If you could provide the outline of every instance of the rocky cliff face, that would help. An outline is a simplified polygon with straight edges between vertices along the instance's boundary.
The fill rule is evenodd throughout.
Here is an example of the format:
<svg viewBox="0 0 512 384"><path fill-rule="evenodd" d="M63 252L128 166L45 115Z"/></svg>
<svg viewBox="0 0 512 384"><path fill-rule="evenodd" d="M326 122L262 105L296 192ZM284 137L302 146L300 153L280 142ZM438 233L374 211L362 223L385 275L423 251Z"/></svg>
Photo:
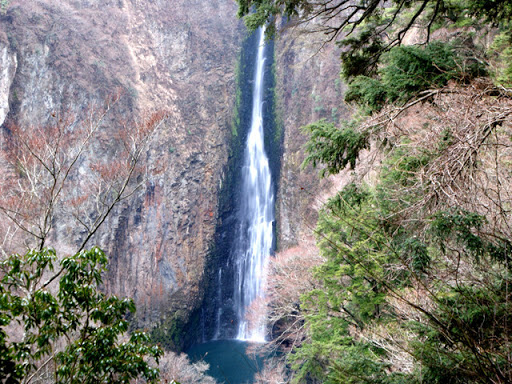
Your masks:
<svg viewBox="0 0 512 384"><path fill-rule="evenodd" d="M321 45L322 34L307 33L303 27L285 29L276 41L276 63L278 106L279 115L284 128L283 154L277 206L278 218L278 244L280 250L294 246L311 237L316 223L318 209L330 194L326 193L340 181L335 178L318 180L318 172L310 167L302 169L301 165L305 157L304 145L308 137L300 132L301 127L321 119L336 123L348 118L350 113L343 102L344 86L339 77L340 67L339 49L333 44Z"/></svg>
<svg viewBox="0 0 512 384"><path fill-rule="evenodd" d="M141 193L119 208L95 240L110 256L110 265L105 288L110 292L136 298L139 324L147 325L160 319L169 311L181 309L180 314L185 321L199 301L205 261L214 230L217 211L217 194L228 155L232 106L235 98L234 69L244 28L236 17L236 4L229 0L160 0L152 1L130 0L41 0L37 1L11 0L6 14L0 16L0 125L6 120L25 126L44 125L52 112L72 111L80 115L90 103L101 100L120 88L123 95L115 113L107 121L113 126L121 120L138 119L144 111L166 109L169 115L145 156L151 173ZM64 249L72 249L73 239L57 232L53 241ZM98 156L110 156L100 152Z"/></svg>
<svg viewBox="0 0 512 384"><path fill-rule="evenodd" d="M100 101L120 88L123 94L120 104L107 121L105 129L114 132L119 121L136 119L149 110L166 109L170 114L145 156L151 171L142 192L118 208L94 240L111 256L105 285L106 291L135 298L138 308L138 324L148 326L167 317L185 324L202 299L207 255L213 237L218 215L218 195L228 157L233 103L235 99L235 65L245 29L236 18L236 4L229 0L155 0L63 0L58 3L48 0L29 1L11 0L6 14L0 16L0 124L15 122L26 127L45 124L53 112L71 111L79 115L92 103ZM296 244L310 235L323 194L333 185L333 179L318 182L316 170L299 168L305 155L302 147L307 138L299 133L299 127L322 118L337 122L349 114L342 106L343 86L339 80L339 53L332 44L319 51L316 37L291 29L278 39L275 47L277 112L284 128L283 153L279 184L278 221L279 248L283 249ZM72 250L75 238L69 237L65 222L60 224L52 242L60 249ZM101 151L93 155L109 159L113 154Z"/></svg>

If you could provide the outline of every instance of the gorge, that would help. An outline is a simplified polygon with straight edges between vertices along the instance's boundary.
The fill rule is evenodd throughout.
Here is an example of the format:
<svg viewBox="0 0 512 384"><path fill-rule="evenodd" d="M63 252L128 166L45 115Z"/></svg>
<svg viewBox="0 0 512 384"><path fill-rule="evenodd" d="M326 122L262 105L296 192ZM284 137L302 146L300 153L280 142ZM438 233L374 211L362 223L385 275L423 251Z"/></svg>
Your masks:
<svg viewBox="0 0 512 384"><path fill-rule="evenodd" d="M226 263L218 269L217 297L216 302L220 304L217 309L214 339L220 339L231 334L240 340L264 342L265 338L265 325L262 321L264 314L259 317L251 327L247 322L247 309L258 300L263 301L264 295L266 267L274 241L274 189L271 177L269 161L264 148L264 123L265 119L263 106L265 65L266 59L265 54L264 31L260 30L256 33L257 53L254 66L254 75L252 84L245 84L241 86L252 88L252 110L249 122L241 122L241 126L248 124L249 128L243 152L243 160L240 178L240 191L233 191L237 195L237 206L233 213L233 226L227 229L233 233L233 239L228 255L223 255ZM229 285L230 280L233 284L231 297L223 293L223 288ZM235 318L227 319L222 315L224 311L234 314ZM233 308L223 308L223 302L232 303Z"/></svg>
<svg viewBox="0 0 512 384"><path fill-rule="evenodd" d="M122 1L66 1L58 5L50 1L31 2L11 0L0 20L2 127L4 146L8 124L42 127L51 122L52 114L72 113L80 117L91 104L101 105L107 96L120 91L121 99L109 113L102 127L106 135L115 136L125 121L140 119L146 111L164 110L169 114L144 155L149 177L145 179L139 193L116 208L92 242L102 247L110 258L104 284L106 292L134 298L138 309L133 321L137 326L149 328L155 340L168 348L181 349L201 340L201 322L208 324L204 340L214 339L216 306L207 306L215 312L201 314L203 303L214 300L205 289L220 276L215 251L210 259L213 242L225 248L230 241L221 241L225 233L215 227L233 228L230 217L240 197L221 192L226 185L241 175L242 150L249 127L238 126L236 121L243 113L247 124L252 108L252 81L257 42L255 37L244 38L246 30L236 16L236 5L229 1L158 2ZM295 244L301 238L301 231L315 214L313 209L305 217L293 206L310 207L312 198L298 192L305 176L312 189L316 188L314 172L301 171L297 155L305 138L292 133L293 129L320 116L310 96L313 89L324 98L325 116L340 98L340 94L325 93L313 75L314 71L337 67L337 54L334 48L312 58L315 48L307 46L306 40L297 35L295 42L282 41L275 62L273 45L267 47L264 103L265 139L273 175L277 177L272 185L277 207L272 230L279 234L283 245ZM50 234L51 246L71 252L81 236L70 218L62 217ZM98 142L94 152L87 153L83 164L87 165L93 157L108 162L116 155ZM336 72L326 71L324 90L337 78ZM249 86L238 90L237 73L242 73ZM234 271L222 294L234 290ZM16 242L4 245L5 252L12 252L20 244ZM228 327L224 337L234 338L237 331ZM227 309L223 323L234 319ZM279 114L274 127L271 116L274 112ZM285 96L292 93L299 95L296 100ZM285 224L294 216L295 226ZM286 193L278 194L278 183ZM241 46L252 44L252 51Z"/></svg>
<svg viewBox="0 0 512 384"><path fill-rule="evenodd" d="M217 271L218 275L210 297L214 296L214 300L205 302L202 314L214 312L213 341L195 346L187 352L195 359L203 359L210 364L210 374L218 380L234 383L250 382L263 365L263 356L251 356L245 351L253 343L265 343L267 337L265 309L265 297L267 266L274 242L274 188L270 170L269 160L266 154L264 135L272 132L264 127L264 121L271 121L272 117L264 116L264 112L272 112L268 109L264 111L264 95L269 91L263 87L270 82L264 82L265 71L273 64L267 61L264 28L260 28L253 36L257 46L248 45L246 49L255 49L257 53L253 66L252 84L242 82L241 86L251 88L252 94L251 102L252 106L249 121L244 121L246 116L241 116L241 126L249 126L243 150L243 161L238 181L232 184L237 190L229 192L237 196L236 208L231 214L230 227L223 229L232 233L232 237L220 237L225 244L226 238L230 238L229 253L218 255L223 261ZM213 332L202 330L203 337ZM231 283L232 289L226 289Z"/></svg>
<svg viewBox="0 0 512 384"><path fill-rule="evenodd" d="M415 0L390 3L383 0L187 0L0 0L0 378L16 383L48 382L111 383L142 379L146 382L319 383L508 383L512 381L511 209L512 199L512 7L507 0Z"/></svg>
<svg viewBox="0 0 512 384"><path fill-rule="evenodd" d="M241 205L237 214L239 223L237 231L237 240L232 253L234 262L236 266L235 287L235 305L238 327L236 339L257 342L264 342L266 334L265 313L257 313L251 325L247 319L248 310L251 305L257 304L257 301L264 301L266 281L266 269L274 241L274 197L269 162L264 146L263 107L265 51L264 36L265 29L261 28L258 32L258 50L255 67L256 67L253 89L253 110L251 118L251 125L246 144L243 167Z"/></svg>

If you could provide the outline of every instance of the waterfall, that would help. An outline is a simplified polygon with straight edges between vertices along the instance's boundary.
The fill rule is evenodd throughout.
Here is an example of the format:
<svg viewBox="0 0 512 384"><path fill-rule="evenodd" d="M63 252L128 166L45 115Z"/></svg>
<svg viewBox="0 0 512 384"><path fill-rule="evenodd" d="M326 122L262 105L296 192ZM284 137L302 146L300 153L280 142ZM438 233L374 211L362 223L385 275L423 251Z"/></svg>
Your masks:
<svg viewBox="0 0 512 384"><path fill-rule="evenodd" d="M238 323L237 340L265 341L265 312L260 309L256 315L251 312L251 321L247 321L247 310L250 305L261 304L264 299L266 276L266 269L273 242L274 200L269 161L264 149L263 108L263 95L265 51L264 29L260 29L256 68L253 86L253 104L251 124L246 143L242 173L242 186L240 206L238 212L238 234L233 247L234 277L234 308Z"/></svg>
<svg viewBox="0 0 512 384"><path fill-rule="evenodd" d="M217 327L214 335L214 339L219 339L220 337L220 328L222 313L222 281L222 269L221 267L218 271L218 278L217 285L218 289L217 296L217 304L218 308L216 320Z"/></svg>
<svg viewBox="0 0 512 384"><path fill-rule="evenodd" d="M267 308L264 304L268 261L274 245L274 200L275 186L271 177L271 165L276 179L279 166L277 140L266 140L273 150L269 152L271 164L264 148L264 132L273 131L274 117L272 113L273 95L270 91L274 84L273 75L264 79L274 55L272 41L265 47L264 30L259 30L244 41L237 76L238 95L237 117L232 144L233 151L228 161L225 180L219 200L219 218L207 271L208 285L202 308L202 328L207 342L193 346L188 352L193 361L207 361L210 365L209 373L221 382L242 383L252 383L269 355L263 354L248 353L247 345L253 342L265 342L267 333L265 325ZM255 303L257 311L253 311ZM268 99L268 105L263 102Z"/></svg>

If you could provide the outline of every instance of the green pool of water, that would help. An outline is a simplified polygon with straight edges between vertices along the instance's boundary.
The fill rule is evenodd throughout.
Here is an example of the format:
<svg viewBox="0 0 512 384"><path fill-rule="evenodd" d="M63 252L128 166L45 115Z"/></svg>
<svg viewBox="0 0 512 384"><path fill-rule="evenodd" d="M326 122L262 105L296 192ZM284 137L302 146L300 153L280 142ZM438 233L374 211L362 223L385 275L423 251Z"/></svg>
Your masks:
<svg viewBox="0 0 512 384"><path fill-rule="evenodd" d="M221 383L232 384L253 383L255 373L261 369L265 358L268 357L257 352L259 346L247 342L235 340L219 340L197 345L188 350L187 352L191 360L195 362L201 360L207 362L210 366L208 374L216 379Z"/></svg>

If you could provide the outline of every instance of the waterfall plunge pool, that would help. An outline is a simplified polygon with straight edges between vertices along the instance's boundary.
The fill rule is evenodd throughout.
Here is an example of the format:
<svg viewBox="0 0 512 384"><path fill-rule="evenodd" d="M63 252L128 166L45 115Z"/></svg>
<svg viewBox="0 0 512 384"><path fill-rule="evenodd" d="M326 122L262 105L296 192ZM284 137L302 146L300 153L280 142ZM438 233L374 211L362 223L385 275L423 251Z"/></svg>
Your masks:
<svg viewBox="0 0 512 384"><path fill-rule="evenodd" d="M218 340L196 345L190 348L187 352L192 362L203 361L207 362L210 366L208 374L216 379L219 383L234 384L253 383L255 374L261 370L266 359L271 357L270 353L262 351L263 342L260 344L237 340Z"/></svg>
<svg viewBox="0 0 512 384"><path fill-rule="evenodd" d="M271 358L272 354L266 351L264 342L266 332L265 319L266 306L259 310L253 326L249 327L247 309L265 297L266 267L268 259L273 250L275 213L274 208L274 189L269 161L265 148L264 132L265 56L265 28L260 28L257 33L257 52L252 89L252 112L248 134L245 144L243 163L241 170L241 185L240 196L234 215L236 224L229 230L235 233L225 265L220 266L217 273L217 294L214 302L218 304L213 317L215 323L208 326L214 330L212 335L215 340L193 346L187 352L192 362L202 360L211 365L208 374L219 382L231 384L254 383L255 374L263 368L264 361ZM246 340L260 340L263 342L251 342Z"/></svg>

